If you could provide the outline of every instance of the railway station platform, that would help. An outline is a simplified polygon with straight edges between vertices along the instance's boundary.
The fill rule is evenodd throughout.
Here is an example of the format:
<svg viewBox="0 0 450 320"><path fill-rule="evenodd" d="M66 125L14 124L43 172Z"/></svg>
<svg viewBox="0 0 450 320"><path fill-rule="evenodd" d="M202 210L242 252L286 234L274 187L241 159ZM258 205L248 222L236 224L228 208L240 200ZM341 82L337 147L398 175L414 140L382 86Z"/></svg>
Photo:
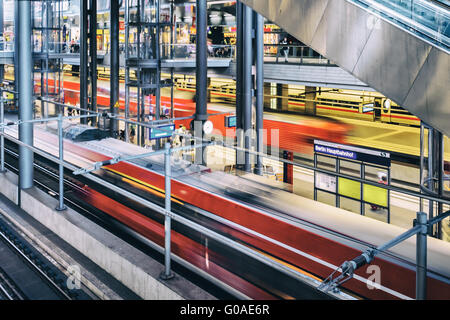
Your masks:
<svg viewBox="0 0 450 320"><path fill-rule="evenodd" d="M56 211L57 202L51 195L51 191L45 192L37 188L20 191L17 186L17 175L9 171L0 175L1 190L0 199L0 214L8 220L9 224L25 237L45 256L52 261L68 277L66 281L74 284L69 293L73 290L78 291L82 288L90 294L78 296L98 300L138 300L142 299L153 300L157 299L164 300L183 299L204 300L217 299L189 281L175 272L176 280L168 282L159 279L159 275L163 271L164 267L159 261L158 253L153 257L135 248L119 237L88 218L79 212L70 208L63 212ZM38 294L28 298L35 299L40 299ZM62 287L67 286L64 280Z"/></svg>
<svg viewBox="0 0 450 320"><path fill-rule="evenodd" d="M75 300L178 300L177 308L165 305L165 318L212 317L214 308L199 307L202 302L213 305L221 300L258 300L251 304L232 301L214 312L247 318L249 310L267 311L271 300L450 300L450 117L448 92L450 57L450 7L447 0L257 0L217 1L203 0L100 1L93 0L0 1L0 300L48 299ZM183 300L201 300L194 306Z"/></svg>

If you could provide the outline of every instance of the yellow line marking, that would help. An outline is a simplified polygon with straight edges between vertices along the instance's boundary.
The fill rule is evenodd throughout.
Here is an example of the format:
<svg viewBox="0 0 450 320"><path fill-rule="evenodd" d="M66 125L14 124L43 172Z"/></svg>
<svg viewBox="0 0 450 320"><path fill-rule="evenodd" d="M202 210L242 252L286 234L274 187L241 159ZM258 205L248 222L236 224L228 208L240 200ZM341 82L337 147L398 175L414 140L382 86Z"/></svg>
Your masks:
<svg viewBox="0 0 450 320"><path fill-rule="evenodd" d="M161 195L165 195L165 191L164 190L140 180L133 177L125 174L121 172L110 168L104 167L101 168L103 169L117 174L120 176L127 178L127 179L135 182L154 190L159 192ZM172 196L172 201L173 201L179 204L184 205L184 204L185 203L181 202Z"/></svg>
<svg viewBox="0 0 450 320"><path fill-rule="evenodd" d="M374 136L373 136L368 139L373 140L377 140L381 138L388 137L386 136L394 135L402 132L400 131L393 131L395 132L390 132L384 133Z"/></svg>

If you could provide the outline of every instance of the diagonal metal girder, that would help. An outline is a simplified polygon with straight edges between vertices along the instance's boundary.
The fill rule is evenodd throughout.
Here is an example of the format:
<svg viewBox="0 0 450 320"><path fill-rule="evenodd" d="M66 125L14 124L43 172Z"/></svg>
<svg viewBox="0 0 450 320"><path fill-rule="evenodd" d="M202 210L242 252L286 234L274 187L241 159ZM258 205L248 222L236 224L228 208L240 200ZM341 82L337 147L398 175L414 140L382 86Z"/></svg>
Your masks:
<svg viewBox="0 0 450 320"><path fill-rule="evenodd" d="M383 94L427 123L448 136L450 135L450 108L448 104L450 100L450 71L449 52L435 46L420 37L357 5L346 0L242 0L242 2L284 29L299 40L352 74L357 78Z"/></svg>

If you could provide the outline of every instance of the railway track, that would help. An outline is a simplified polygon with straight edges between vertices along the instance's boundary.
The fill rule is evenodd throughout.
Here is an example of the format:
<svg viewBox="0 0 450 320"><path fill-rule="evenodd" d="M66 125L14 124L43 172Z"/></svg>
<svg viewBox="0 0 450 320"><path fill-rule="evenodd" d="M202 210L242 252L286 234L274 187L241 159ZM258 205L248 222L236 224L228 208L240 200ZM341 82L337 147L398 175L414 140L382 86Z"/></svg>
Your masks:
<svg viewBox="0 0 450 320"><path fill-rule="evenodd" d="M54 266L28 242L23 238L8 224L3 216L0 217L0 298L4 300L70 300L75 299L79 296L78 292L70 290L66 284L67 277Z"/></svg>
<svg viewBox="0 0 450 320"><path fill-rule="evenodd" d="M146 242L140 235L126 226L95 208L81 201L75 193L75 189L81 189L84 183L74 178L68 172L64 172L64 177L65 193L64 198L65 204L92 221L148 255L160 263L164 264L164 255ZM48 194L56 198L58 197L58 181L59 177L58 170L53 163L48 163L42 159L37 155L35 155L34 163L35 169L34 181L36 186ZM172 267L173 271L194 283L217 298L222 299L236 299L236 297L223 289L175 261L172 261ZM11 144L5 146L5 167L13 173L18 174L17 164L18 154L17 146Z"/></svg>
<svg viewBox="0 0 450 320"><path fill-rule="evenodd" d="M174 221L171 230L202 247L204 252L198 254L208 256L207 252L217 252L218 257L223 257L220 263L234 277L239 277L257 287L259 291L275 299L306 298L303 286L299 281L269 267L231 248L226 247L210 238ZM163 225L165 220L161 215L131 200L117 196L114 192L85 179L81 176L72 177L71 172L66 171L64 175L65 193L65 204L73 208L91 220L158 261L164 262L163 251L159 250L157 243L147 240L141 235L109 214L83 201L79 196L80 190L87 185L114 201L119 201L123 205L153 220L158 224ZM241 294L236 295L236 290L230 290L218 281L204 275L203 266L188 265L173 260L172 269L181 276L188 279L217 298L222 299L229 299L244 298ZM58 172L56 166L50 161L35 154L35 185L52 196L57 197L58 191ZM204 217L187 207L173 203L173 210L189 219L213 229L219 227L218 223ZM108 176L112 174L106 172L103 178L123 188L131 188L134 192L152 202L163 204L164 199L150 194L146 191L134 188L120 178ZM6 167L17 174L17 147L11 143L6 143ZM204 262L208 266L208 257ZM284 288L280 291L276 287ZM182 257L183 262L188 260ZM186 252L191 252L188 248Z"/></svg>

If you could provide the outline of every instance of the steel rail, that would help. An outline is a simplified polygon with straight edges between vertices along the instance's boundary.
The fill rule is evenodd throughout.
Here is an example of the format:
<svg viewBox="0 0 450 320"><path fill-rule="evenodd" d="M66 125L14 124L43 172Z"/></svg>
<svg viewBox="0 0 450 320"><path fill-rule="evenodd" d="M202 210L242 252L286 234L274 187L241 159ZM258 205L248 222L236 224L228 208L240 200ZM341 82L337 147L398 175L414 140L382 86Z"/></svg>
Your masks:
<svg viewBox="0 0 450 320"><path fill-rule="evenodd" d="M219 242L224 244L258 261L263 263L276 270L290 277L292 277L314 288L311 284L305 282L303 274L267 257L259 252L256 252L245 246L228 238L206 228L179 215L165 209L133 193L112 184L90 173L83 175L90 180L104 186L121 195L137 202L165 216L167 216L194 230L204 234ZM36 153L43 156L56 163L61 163L67 168L73 171L77 170L76 166L67 163L33 146L31 146L9 135L5 134L6 138L20 145L27 147Z"/></svg>
<svg viewBox="0 0 450 320"><path fill-rule="evenodd" d="M16 254L17 254L30 266L43 278L55 289L58 293L68 300L72 300L72 298L66 293L46 274L30 259L9 239L2 233L4 232L0 232L0 240L2 240L14 250Z"/></svg>

